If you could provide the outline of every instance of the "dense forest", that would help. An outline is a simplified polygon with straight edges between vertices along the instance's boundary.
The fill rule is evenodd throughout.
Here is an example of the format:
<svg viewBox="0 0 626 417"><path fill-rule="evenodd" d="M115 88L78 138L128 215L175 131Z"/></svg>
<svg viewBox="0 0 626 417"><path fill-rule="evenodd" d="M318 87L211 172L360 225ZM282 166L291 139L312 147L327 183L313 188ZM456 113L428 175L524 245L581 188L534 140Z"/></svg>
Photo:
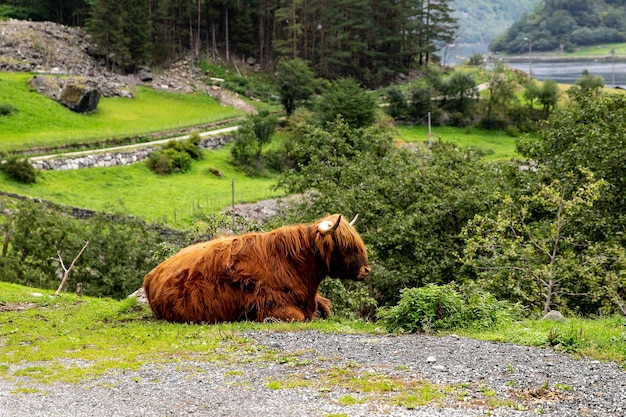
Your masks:
<svg viewBox="0 0 626 417"><path fill-rule="evenodd" d="M141 64L167 64L182 54L191 51L193 58L237 57L270 69L279 57L306 59L321 77L329 79L351 76L370 86L382 85L414 67L416 62L422 65L430 62L441 44L453 42L457 25L451 14L450 0L410 0L398 2L380 2L373 0L246 0L235 1L213 0L130 0L126 1L114 0L9 0L0 10L0 16L38 20L49 20L64 24L85 26L110 66L127 72Z"/></svg>
<svg viewBox="0 0 626 417"><path fill-rule="evenodd" d="M521 0L514 2L506 0L491 1L489 0L454 0L451 5L453 11L452 16L457 18L459 27L455 41L463 43L488 43L498 35L506 31L523 13L532 11L539 0Z"/></svg>
<svg viewBox="0 0 626 417"><path fill-rule="evenodd" d="M550 51L554 50L571 51L580 46L626 41L626 1L622 0L546 0L539 3L533 12L525 14L504 33L495 38L488 47L495 52L519 53L527 51L530 45L535 51Z"/></svg>

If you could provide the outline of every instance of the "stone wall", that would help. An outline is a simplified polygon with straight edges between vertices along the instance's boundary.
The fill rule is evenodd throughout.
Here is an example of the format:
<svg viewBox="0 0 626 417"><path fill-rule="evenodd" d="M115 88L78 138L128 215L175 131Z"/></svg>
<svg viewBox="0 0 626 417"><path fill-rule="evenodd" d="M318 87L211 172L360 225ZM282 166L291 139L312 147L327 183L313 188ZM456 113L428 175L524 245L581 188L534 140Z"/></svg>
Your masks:
<svg viewBox="0 0 626 417"><path fill-rule="evenodd" d="M98 167L108 167L122 165L127 165L145 160L150 153L158 149L158 146L145 146L123 151L113 152L97 152L71 157L64 157L40 159L32 158L31 163L36 169L47 170L67 170ZM202 139L199 146L208 149L216 149L221 147L233 140L234 136L229 135L227 136L212 136Z"/></svg>

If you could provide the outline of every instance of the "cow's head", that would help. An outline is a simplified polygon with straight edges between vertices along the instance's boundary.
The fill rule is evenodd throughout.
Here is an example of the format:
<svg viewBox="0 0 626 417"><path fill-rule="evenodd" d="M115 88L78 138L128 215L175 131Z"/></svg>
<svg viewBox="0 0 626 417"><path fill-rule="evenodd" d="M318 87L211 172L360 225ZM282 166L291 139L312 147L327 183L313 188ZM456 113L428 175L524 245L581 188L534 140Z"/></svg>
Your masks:
<svg viewBox="0 0 626 417"><path fill-rule="evenodd" d="M370 274L370 267L368 263L366 248L360 236L353 227L356 217L349 223L344 219L342 215L332 215L317 222L317 231L318 235L316 242L318 249L328 268L330 276L335 278L355 280L363 280Z"/></svg>

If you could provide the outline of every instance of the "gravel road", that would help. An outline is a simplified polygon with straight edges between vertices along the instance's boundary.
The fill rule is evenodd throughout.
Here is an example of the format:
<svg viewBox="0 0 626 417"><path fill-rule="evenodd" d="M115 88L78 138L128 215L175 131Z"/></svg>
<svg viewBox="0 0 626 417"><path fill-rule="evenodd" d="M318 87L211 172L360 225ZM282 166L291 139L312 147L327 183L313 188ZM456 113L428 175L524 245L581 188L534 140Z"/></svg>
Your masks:
<svg viewBox="0 0 626 417"><path fill-rule="evenodd" d="M479 341L454 336L440 337L421 335L402 336L327 334L314 331L292 332L246 332L249 341L238 351L227 352L227 359L215 360L215 355L159 364L145 365L135 371L112 372L97 380L76 384L50 384L34 385L23 381L0 379L0 417L71 416L75 417L154 416L219 416L240 417L271 416L399 416L448 417L485 416L585 416L626 417L626 372L615 364L586 359L576 359L553 350ZM28 393L19 387L34 389Z"/></svg>

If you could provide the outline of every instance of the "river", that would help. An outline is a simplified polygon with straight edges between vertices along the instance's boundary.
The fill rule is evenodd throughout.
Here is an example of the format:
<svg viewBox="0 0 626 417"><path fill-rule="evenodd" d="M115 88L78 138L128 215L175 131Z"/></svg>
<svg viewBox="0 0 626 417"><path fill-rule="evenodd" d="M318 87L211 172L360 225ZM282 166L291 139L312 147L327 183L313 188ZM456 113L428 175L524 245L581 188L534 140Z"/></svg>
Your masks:
<svg viewBox="0 0 626 417"><path fill-rule="evenodd" d="M606 87L615 86L626 87L626 61L620 60L613 61L609 58L604 60L580 60L556 61L552 62L541 60L531 55L529 59L516 60L511 62L503 61L508 65L528 73L532 73L533 77L539 80L551 79L564 84L574 84L586 68L592 75L603 76ZM486 54L488 50L486 44L467 44L465 45L456 45L440 52L443 64L456 65L466 60L475 53Z"/></svg>

